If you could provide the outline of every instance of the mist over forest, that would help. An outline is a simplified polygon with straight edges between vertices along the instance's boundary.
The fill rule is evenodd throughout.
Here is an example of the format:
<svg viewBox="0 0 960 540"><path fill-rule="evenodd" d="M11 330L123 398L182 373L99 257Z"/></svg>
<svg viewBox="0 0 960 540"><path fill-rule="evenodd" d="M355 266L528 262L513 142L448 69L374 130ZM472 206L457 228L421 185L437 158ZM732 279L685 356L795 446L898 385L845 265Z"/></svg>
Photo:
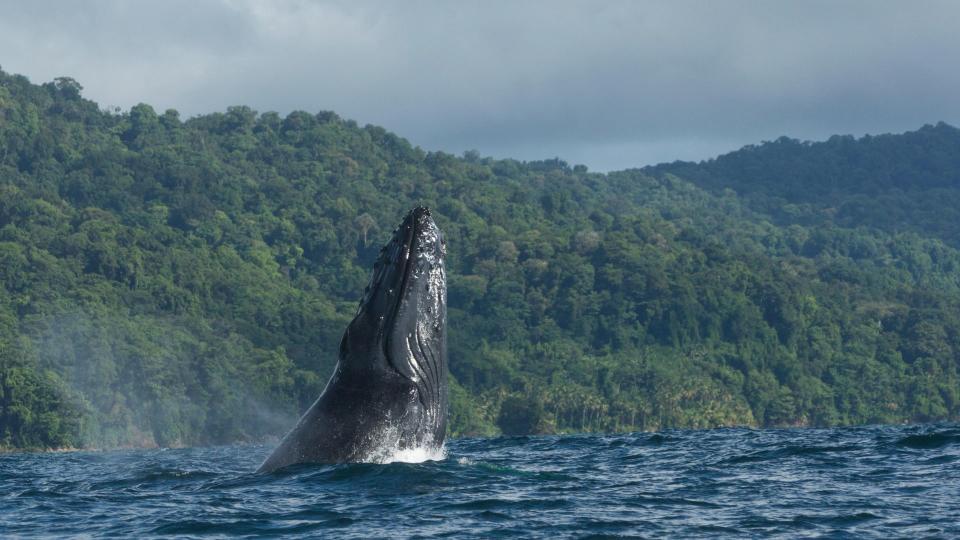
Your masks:
<svg viewBox="0 0 960 540"><path fill-rule="evenodd" d="M379 248L408 209L426 203L447 236L452 436L747 426L817 426L935 421L960 418L960 130L941 122L898 135L836 136L819 143L784 138L752 145L701 163L677 162L602 174L556 159L526 162L427 151L380 127L359 125L332 112L260 113L242 105L188 119L144 104L113 112L83 97L80 83L67 77L37 86L18 74L0 74L0 448L36 448L203 445L262 440L281 435L322 390Z"/></svg>

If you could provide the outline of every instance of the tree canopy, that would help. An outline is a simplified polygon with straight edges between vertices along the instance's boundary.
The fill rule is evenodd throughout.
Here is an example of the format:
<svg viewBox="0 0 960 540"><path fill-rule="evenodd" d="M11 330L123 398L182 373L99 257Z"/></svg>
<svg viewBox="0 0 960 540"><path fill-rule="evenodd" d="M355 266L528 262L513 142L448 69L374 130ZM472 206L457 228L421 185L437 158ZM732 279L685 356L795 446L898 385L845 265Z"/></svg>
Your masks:
<svg viewBox="0 0 960 540"><path fill-rule="evenodd" d="M37 447L216 444L280 435L320 392L335 362L338 341L355 308L377 252L400 217L415 204L428 204L448 238L451 429L454 435L657 429L667 427L825 425L936 420L960 416L960 230L960 131L943 123L906 134L805 143L782 138L711 160L600 174L557 160L523 162L425 151L378 126L359 126L330 112L259 113L243 106L189 119L141 103L125 112L100 110L69 77L36 86L23 77L0 72L0 447Z"/></svg>

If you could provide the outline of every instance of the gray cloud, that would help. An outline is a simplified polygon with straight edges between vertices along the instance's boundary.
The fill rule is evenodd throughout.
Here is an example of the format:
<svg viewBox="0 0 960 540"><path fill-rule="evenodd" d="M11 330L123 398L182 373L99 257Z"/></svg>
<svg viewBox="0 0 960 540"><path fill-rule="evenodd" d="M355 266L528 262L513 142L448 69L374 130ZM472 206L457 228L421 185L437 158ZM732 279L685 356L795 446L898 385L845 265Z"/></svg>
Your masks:
<svg viewBox="0 0 960 540"><path fill-rule="evenodd" d="M107 106L129 107L141 101L193 115L244 103L262 111L332 110L363 123L379 124L426 148L458 153L471 148L494 156L536 159L555 156L602 170L637 166L665 160L705 158L750 143L783 135L818 139L832 134L901 131L941 120L960 124L960 71L954 68L960 53L960 4L953 2L662 2L308 2L304 1L136 2L118 0L82 2L0 2L0 64L6 72L22 73L38 83L66 74L85 86L85 95Z"/></svg>

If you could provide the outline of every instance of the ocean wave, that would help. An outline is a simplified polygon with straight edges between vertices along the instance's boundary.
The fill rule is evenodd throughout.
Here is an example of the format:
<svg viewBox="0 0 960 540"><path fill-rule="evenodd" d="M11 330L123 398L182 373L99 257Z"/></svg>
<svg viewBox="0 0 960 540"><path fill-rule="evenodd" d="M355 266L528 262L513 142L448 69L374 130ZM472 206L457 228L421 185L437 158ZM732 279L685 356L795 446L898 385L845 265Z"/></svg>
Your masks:
<svg viewBox="0 0 960 540"><path fill-rule="evenodd" d="M614 536L701 538L770 536L959 537L960 527L952 512L960 495L960 426L934 426L876 426L844 429L728 430L450 440L445 447L401 450L386 444L376 463L328 465L299 464L270 475L252 473L271 448L260 446L127 451L112 453L9 454L0 459L0 537L149 536L203 537L255 536L372 538L377 537L557 537Z"/></svg>

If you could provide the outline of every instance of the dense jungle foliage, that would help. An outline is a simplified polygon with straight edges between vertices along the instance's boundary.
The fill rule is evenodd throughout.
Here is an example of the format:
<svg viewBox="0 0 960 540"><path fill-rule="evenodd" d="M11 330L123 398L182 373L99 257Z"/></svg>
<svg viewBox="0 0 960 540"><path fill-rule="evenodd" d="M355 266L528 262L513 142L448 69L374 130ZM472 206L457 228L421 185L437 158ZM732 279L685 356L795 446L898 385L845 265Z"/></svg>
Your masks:
<svg viewBox="0 0 960 540"><path fill-rule="evenodd" d="M448 238L451 429L454 435L730 426L812 426L957 418L960 413L960 131L943 124L906 134L806 143L785 139L750 147L703 163L679 163L601 175L555 160L524 162L425 151L377 126L359 126L330 112L259 113L242 106L190 119L142 104L125 112L100 110L69 77L34 86L23 76L0 74L0 447L42 447L212 444L279 436L320 392L332 367L341 333L352 315L378 249L407 210L418 202L429 205Z"/></svg>

